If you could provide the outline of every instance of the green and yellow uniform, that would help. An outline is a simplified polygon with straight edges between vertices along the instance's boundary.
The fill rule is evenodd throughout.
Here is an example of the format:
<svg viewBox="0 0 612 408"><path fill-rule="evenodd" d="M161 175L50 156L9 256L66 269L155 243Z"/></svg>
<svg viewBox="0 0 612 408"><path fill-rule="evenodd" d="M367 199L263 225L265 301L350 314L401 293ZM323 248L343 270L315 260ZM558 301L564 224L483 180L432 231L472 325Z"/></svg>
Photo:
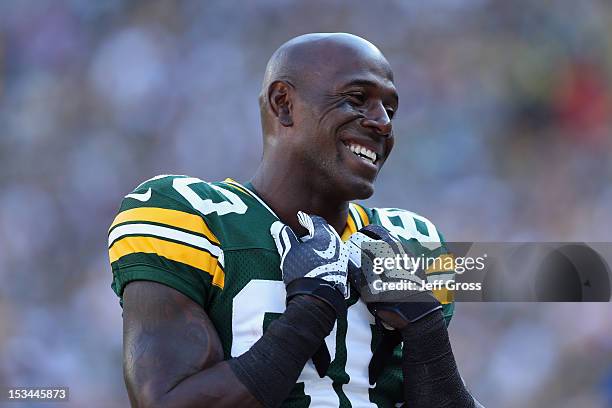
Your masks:
<svg viewBox="0 0 612 408"><path fill-rule="evenodd" d="M112 288L120 298L126 285L131 281L144 280L159 282L180 291L204 308L217 330L227 359L243 354L262 336L269 324L285 310L285 293L276 246L270 234L270 226L278 219L271 209L257 196L249 184L242 185L230 179L223 182L211 183L185 176L162 175L144 182L124 198L119 212L110 228L108 243L113 275ZM397 351L375 386L368 384L367 366L381 334L368 310L355 291L351 291L346 319L338 320L332 332L325 340L333 360L326 377L319 378L311 362L304 367L297 384L282 407L346 407L355 406L392 407L402 399L401 348ZM346 240L360 228L371 223L382 225L402 241L417 242L430 253L445 254L445 247L442 238L431 221L410 212L397 209L371 209L352 203L342 239ZM450 294L441 291L436 294L443 304L445 316L448 322L454 312ZM442 271L429 271L438 278Z"/></svg>

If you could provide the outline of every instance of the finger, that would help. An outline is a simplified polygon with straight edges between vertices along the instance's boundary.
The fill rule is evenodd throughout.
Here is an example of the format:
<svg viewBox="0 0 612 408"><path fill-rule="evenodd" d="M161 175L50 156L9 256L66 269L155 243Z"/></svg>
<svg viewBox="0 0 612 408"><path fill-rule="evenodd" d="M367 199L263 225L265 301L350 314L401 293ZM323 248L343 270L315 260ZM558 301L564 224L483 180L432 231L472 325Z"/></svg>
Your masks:
<svg viewBox="0 0 612 408"><path fill-rule="evenodd" d="M315 215L311 215L304 213L300 211L297 215L301 225L307 229L309 233L307 236L301 238L302 242L311 239L316 236L327 239L327 233L331 234L336 240L340 242L342 241L337 231L329 225L325 219L319 216Z"/></svg>
<svg viewBox="0 0 612 408"><path fill-rule="evenodd" d="M274 240L278 251L281 256L288 251L292 244L297 244L298 240L297 238L291 229L280 221L275 221L272 225L270 229L270 233Z"/></svg>
<svg viewBox="0 0 612 408"><path fill-rule="evenodd" d="M287 251L293 246L294 246L300 243L300 241L290 227L285 225L282 229L280 235L283 244Z"/></svg>
<svg viewBox="0 0 612 408"><path fill-rule="evenodd" d="M399 254L402 258L405 253L401 242L394 237L384 228L378 225L368 225L351 236L351 241L360 243L362 251L366 247L375 252L377 257L394 257ZM365 246L362 244L367 243Z"/></svg>
<svg viewBox="0 0 612 408"><path fill-rule="evenodd" d="M284 226L285 226L282 222L278 221L277 221L271 225L270 229L270 233L273 238L279 254L281 254L285 251L281 243L280 237L280 233Z"/></svg>
<svg viewBox="0 0 612 408"><path fill-rule="evenodd" d="M356 240L352 240L351 236L351 240L347 241L346 246L349 252L349 259L357 268L361 267L361 253L362 255L361 247L361 243Z"/></svg>
<svg viewBox="0 0 612 408"><path fill-rule="evenodd" d="M301 238L302 242L304 242L308 240L313 238L315 233L315 228L312 217L311 216L301 211L299 211L297 215L299 223L308 231L307 235Z"/></svg>
<svg viewBox="0 0 612 408"><path fill-rule="evenodd" d="M318 235L322 235L327 237L327 230L339 240L341 240L337 232L331 227L329 225L325 219L319 216L313 215L308 215L312 223L314 230L313 236Z"/></svg>
<svg viewBox="0 0 612 408"><path fill-rule="evenodd" d="M385 241L378 241L372 244L371 248L378 258L395 258L398 253L396 250L398 248L393 248L391 244Z"/></svg>
<svg viewBox="0 0 612 408"><path fill-rule="evenodd" d="M387 240L390 235L387 229L379 225L374 224L370 224L362 228L357 232L359 232L373 239L380 240Z"/></svg>
<svg viewBox="0 0 612 408"><path fill-rule="evenodd" d="M376 255L367 249L375 249L378 245L375 243L381 243L381 241L372 238L360 232L358 232L353 234L347 242L346 245L349 250L349 257L357 267L362 268L362 258L364 255L368 257L375 257Z"/></svg>
<svg viewBox="0 0 612 408"><path fill-rule="evenodd" d="M369 238L369 242L383 242L389 244L394 244L398 242L395 238L391 236L389 232L385 228L378 225L369 225L359 230L355 235L361 234L361 236ZM389 248L386 244L384 248ZM382 244L380 246L382 248L383 248Z"/></svg>
<svg viewBox="0 0 612 408"><path fill-rule="evenodd" d="M356 258L359 263L354 262L351 258L349 261L348 270L348 277L351 282L356 288L360 288L377 279L380 277L374 272L374 266L372 261L373 255L359 251L360 255Z"/></svg>
<svg viewBox="0 0 612 408"><path fill-rule="evenodd" d="M379 225L370 224L358 231L375 239L382 240L390 244L394 247L401 246L400 241L394 236L385 228Z"/></svg>

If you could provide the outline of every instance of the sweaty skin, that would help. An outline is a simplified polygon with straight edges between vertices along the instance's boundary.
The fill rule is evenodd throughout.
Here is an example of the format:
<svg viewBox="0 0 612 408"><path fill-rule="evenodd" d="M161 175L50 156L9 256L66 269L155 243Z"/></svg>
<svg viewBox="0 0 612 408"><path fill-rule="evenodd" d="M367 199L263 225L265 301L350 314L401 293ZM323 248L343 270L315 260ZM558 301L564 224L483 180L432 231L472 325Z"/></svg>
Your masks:
<svg viewBox="0 0 612 408"><path fill-rule="evenodd" d="M252 181L257 192L288 226L298 233L302 230L295 218L298 210L321 216L340 233L345 226L350 200L368 198L373 192L374 180L393 147L393 139L391 119L398 106L398 98L389 64L377 48L365 40L349 34L310 34L298 37L282 45L271 58L266 70L260 100L264 146L263 160ZM135 407L255 407L261 406L222 360L221 346L216 330L201 307L174 289L153 282L135 281L126 286L123 296L124 318L124 374L131 403ZM367 163L346 148L352 142L368 148L378 154L375 163Z"/></svg>

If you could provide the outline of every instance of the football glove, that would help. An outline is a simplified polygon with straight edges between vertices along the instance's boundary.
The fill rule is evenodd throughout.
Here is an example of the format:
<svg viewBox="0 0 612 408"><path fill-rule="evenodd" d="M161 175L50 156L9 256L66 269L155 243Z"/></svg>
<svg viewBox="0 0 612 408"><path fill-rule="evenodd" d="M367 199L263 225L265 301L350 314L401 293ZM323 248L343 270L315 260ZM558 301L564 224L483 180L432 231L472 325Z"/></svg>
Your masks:
<svg viewBox="0 0 612 408"><path fill-rule="evenodd" d="M281 259L280 266L287 293L287 302L297 295L307 295L316 297L331 306L335 310L337 317L346 317L347 307L345 301L349 294L347 279L349 258L348 249L344 244L335 230L321 217L299 212L298 217L299 222L309 232L306 236L298 238L291 229L280 221L275 222L271 227L271 234L276 244ZM312 358L319 375L324 376L331 361L330 355L324 342Z"/></svg>
<svg viewBox="0 0 612 408"><path fill-rule="evenodd" d="M288 289L288 297L297 295L289 291L289 287L313 286L308 284L296 285L304 279L310 279L321 285L333 288L340 292L344 298L348 298L348 292L347 275L349 256L348 248L343 244L338 234L322 217L309 215L300 211L297 216L300 223L309 233L301 238L296 237L291 228L278 221L271 226L271 234L274 239L281 259L280 266L284 282Z"/></svg>
<svg viewBox="0 0 612 408"><path fill-rule="evenodd" d="M369 366L370 383L374 384L384 365L393 352L394 348L401 342L401 334L396 330L416 321L443 307L430 290L421 290L425 278L422 268L409 267L408 269L398 268L396 259L406 260L407 266L413 266L410 262L415 256L405 250L401 243L388 232L384 227L376 225L368 225L352 235L347 243L350 258L349 267L349 280L376 319L376 324L384 331L383 339L375 351ZM375 269L378 257L378 266L382 266L380 260L394 259L394 268L384 268L382 272ZM391 284L401 284L401 289L388 290ZM390 321L394 322L394 328L389 325Z"/></svg>

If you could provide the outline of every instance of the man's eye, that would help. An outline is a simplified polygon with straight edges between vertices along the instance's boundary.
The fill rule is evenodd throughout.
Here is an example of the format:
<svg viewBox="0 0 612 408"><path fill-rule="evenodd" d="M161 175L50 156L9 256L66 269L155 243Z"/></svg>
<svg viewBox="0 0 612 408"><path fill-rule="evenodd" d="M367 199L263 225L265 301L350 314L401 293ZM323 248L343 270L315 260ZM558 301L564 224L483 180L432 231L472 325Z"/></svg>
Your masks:
<svg viewBox="0 0 612 408"><path fill-rule="evenodd" d="M366 98L365 94L361 93L352 93L348 95L349 97L350 102L356 105L362 105L365 103L366 99Z"/></svg>
<svg viewBox="0 0 612 408"><path fill-rule="evenodd" d="M387 108L386 110L387 116L388 114L389 119L393 119L394 115L395 115L395 111L393 109Z"/></svg>

